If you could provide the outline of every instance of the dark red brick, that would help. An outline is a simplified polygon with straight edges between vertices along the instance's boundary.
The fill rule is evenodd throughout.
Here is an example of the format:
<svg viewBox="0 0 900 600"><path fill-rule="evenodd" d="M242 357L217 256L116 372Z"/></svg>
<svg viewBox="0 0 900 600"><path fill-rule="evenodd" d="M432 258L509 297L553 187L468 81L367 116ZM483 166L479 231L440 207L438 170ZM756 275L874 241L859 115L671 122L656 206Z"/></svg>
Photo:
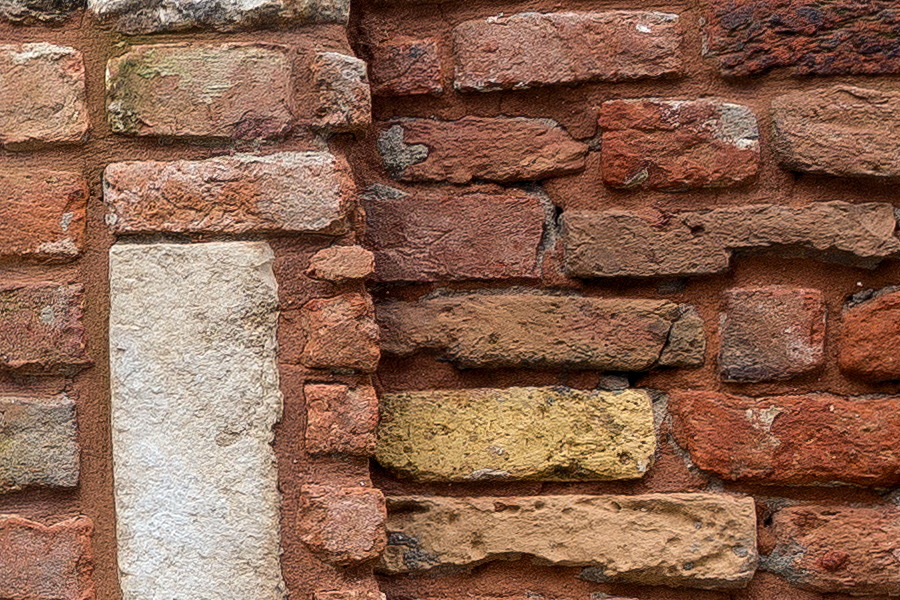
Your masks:
<svg viewBox="0 0 900 600"><path fill-rule="evenodd" d="M437 41L431 38L421 39L400 38L387 40L374 46L369 67L372 83L372 92L377 95L394 96L424 94L439 94L443 92L443 88L439 46Z"/></svg>

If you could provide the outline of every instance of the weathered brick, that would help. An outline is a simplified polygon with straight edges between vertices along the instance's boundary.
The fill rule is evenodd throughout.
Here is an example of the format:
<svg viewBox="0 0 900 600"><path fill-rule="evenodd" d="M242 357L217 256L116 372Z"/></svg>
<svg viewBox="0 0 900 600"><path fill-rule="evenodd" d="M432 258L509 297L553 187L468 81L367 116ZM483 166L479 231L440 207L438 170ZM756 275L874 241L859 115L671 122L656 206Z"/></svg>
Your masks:
<svg viewBox="0 0 900 600"><path fill-rule="evenodd" d="M490 560L501 560L512 554L527 554L544 564L587 567L581 577L591 581L673 585L704 588L734 588L744 586L753 575L757 562L754 502L751 498L712 494L679 493L630 496L561 496L457 498L445 497L389 497L388 544L380 568L391 573L469 568Z"/></svg>
<svg viewBox="0 0 900 600"><path fill-rule="evenodd" d="M308 301L301 309L301 325L306 336L306 342L301 353L301 362L307 367L337 370L347 369L373 373L380 359L378 326L374 322L374 310L371 299L367 295L356 293L348 293L331 298L319 298Z"/></svg>
<svg viewBox="0 0 900 600"><path fill-rule="evenodd" d="M900 154L896 151L900 141L900 94L848 86L835 86L819 90L794 92L775 98L772 103L772 111L774 134L774 148L782 165L791 170L841 176L889 178L900 178Z"/></svg>
<svg viewBox="0 0 900 600"><path fill-rule="evenodd" d="M114 233L181 232L239 233L277 231L322 233L331 234L345 232L347 214L356 194L351 169L345 162L326 152L292 152L260 156L241 154L196 161L153 162L149 161L114 163L106 168L104 176L104 199L110 210L106 220Z"/></svg>
<svg viewBox="0 0 900 600"><path fill-rule="evenodd" d="M334 52L322 52L316 54L311 66L311 70L319 100L314 121L315 126L334 132L358 131L367 128L372 123L372 110L371 93L368 81L366 63L356 57Z"/></svg>
<svg viewBox="0 0 900 600"><path fill-rule="evenodd" d="M93 579L93 555L91 547L92 520L82 516L66 520L49 526L14 516L5 516L0 519L0 597L16 600L95 600L95 590Z"/></svg>
<svg viewBox="0 0 900 600"><path fill-rule="evenodd" d="M530 293L486 293L455 295L426 299L416 303L398 301L379 304L377 316L382 332L382 351L403 356L422 350L437 350L460 368L505 367L566 367L615 371L643 371L662 363L671 331L683 314L682 306L663 300L613 299ZM692 365L702 364L705 345L701 331L695 345L696 353L692 358Z"/></svg>
<svg viewBox="0 0 900 600"><path fill-rule="evenodd" d="M526 12L507 16L501 15L467 21L457 26L453 32L456 66L454 86L464 91L485 91L527 88L546 85L600 81L622 81L675 75L681 72L680 35L677 15L658 12L628 11L578 13L574 12L550 13Z"/></svg>
<svg viewBox="0 0 900 600"><path fill-rule="evenodd" d="M420 39L401 38L387 40L374 46L369 67L372 83L372 93L378 95L395 95L438 94L443 92L440 52L437 40L432 38Z"/></svg>
<svg viewBox="0 0 900 600"><path fill-rule="evenodd" d="M369 590L340 590L318 591L314 593L314 600L386 600L386 596L375 589Z"/></svg>
<svg viewBox="0 0 900 600"><path fill-rule="evenodd" d="M277 138L287 133L292 125L291 101L292 89L291 66L285 46L256 43L234 43L214 45L178 43L132 47L126 54L109 60L107 70L108 120L113 132L147 136L223 139Z"/></svg>
<svg viewBox="0 0 900 600"><path fill-rule="evenodd" d="M44 23L57 23L67 19L84 6L86 0L0 0L0 19L13 22L29 24Z"/></svg>
<svg viewBox="0 0 900 600"><path fill-rule="evenodd" d="M671 190L734 186L750 180L757 174L760 162L759 134L756 118L748 107L712 99L684 100L651 99L615 100L603 103L600 110L599 123L602 129L601 168L604 183L615 188L641 188Z"/></svg>
<svg viewBox="0 0 900 600"><path fill-rule="evenodd" d="M900 574L897 544L900 539L900 506L853 507L808 505L784 508L773 516L773 526L777 539L777 544L763 564L766 569L783 576L793 585L823 593L839 593L859 595L882 595L896 596L900 591Z"/></svg>
<svg viewBox="0 0 900 600"><path fill-rule="evenodd" d="M18 490L32 486L64 488L76 487L79 477L79 454L76 436L75 406L73 401L64 395L51 399L0 397L0 493Z"/></svg>
<svg viewBox="0 0 900 600"><path fill-rule="evenodd" d="M900 72L900 40L897 36L899 21L894 0L732 0L726 2L705 0L704 54L712 59L725 76L743 76L760 74L777 67L793 67L794 74L803 75L874 74Z"/></svg>
<svg viewBox="0 0 900 600"><path fill-rule="evenodd" d="M876 292L870 292L870 297L861 302L849 305L843 312L839 343L839 364L842 371L850 376L877 381L883 381L900 379L900 291L895 288L887 288Z"/></svg>
<svg viewBox="0 0 900 600"><path fill-rule="evenodd" d="M30 171L7 171L0 175L0 258L20 258L48 260L67 260L79 256L82 250L85 224L85 211L89 193L86 181L79 175L74 173L34 170Z"/></svg>
<svg viewBox="0 0 900 600"><path fill-rule="evenodd" d="M311 257L308 275L315 279L338 282L365 279L373 274L375 268L374 253L360 246L330 246L319 251Z"/></svg>
<svg viewBox="0 0 900 600"><path fill-rule="evenodd" d="M16 284L0 286L0 364L0 368L11 369L27 372L73 372L81 369L91 363L86 354L85 332L82 320L83 306L83 289L81 285L42 284Z"/></svg>
<svg viewBox="0 0 900 600"><path fill-rule="evenodd" d="M823 294L819 290L792 288L781 286L730 289L723 294L725 307L720 319L720 345L718 369L720 377L725 381L747 382L784 380L819 369L824 361L826 309Z"/></svg>
<svg viewBox="0 0 900 600"><path fill-rule="evenodd" d="M566 273L574 277L640 277L700 275L728 271L733 253L744 251L766 251L788 256L812 258L862 267L875 267L882 259L898 255L900 243L895 236L896 220L891 205L884 203L867 203L855 204L836 201L817 203L797 208L778 205L753 205L667 215L654 222L635 212L623 211L565 211L561 218Z"/></svg>
<svg viewBox="0 0 900 600"><path fill-rule="evenodd" d="M547 216L539 196L522 190L493 187L472 187L461 190L449 187L417 190L408 192L380 185L370 187L362 198L366 214L366 244L376 252L376 278L383 281L428 281L474 279L531 278L539 277L539 262L544 226Z"/></svg>
<svg viewBox="0 0 900 600"><path fill-rule="evenodd" d="M755 398L703 391L678 391L668 394L668 408L673 420L673 432L678 443L688 450L694 463L700 468L726 480L745 480L764 484L787 485L811 485L850 484L889 487L900 484L900 447L896 444L900 430L900 404L897 397L843 397L825 393Z"/></svg>
<svg viewBox="0 0 900 600"><path fill-rule="evenodd" d="M199 28L230 31L322 23L346 24L349 13L349 0L309 0L301 2L294 0L226 0L211 4L205 0L88 0L89 7L101 21L111 23L118 31L128 34L136 34L183 30Z"/></svg>
<svg viewBox="0 0 900 600"><path fill-rule="evenodd" d="M306 451L312 454L342 454L360 456L368 456L374 454L376 439L376 428L379 416L379 400L373 387L365 385L354 387L341 384L316 384L306 384L303 389L307 412L306 439Z"/></svg>
<svg viewBox="0 0 900 600"><path fill-rule="evenodd" d="M626 390L619 392L585 391L562 387L534 388L440 390L383 394L381 400L382 417L378 432L377 460L383 467L419 481L460 481L490 479L558 480L608 480L641 478L652 464L656 445L651 398L645 390Z"/></svg>
<svg viewBox="0 0 900 600"><path fill-rule="evenodd" d="M406 118L388 122L378 137L378 147L385 167L398 179L417 182L448 181L455 183L466 183L474 179L504 182L523 180L537 180L583 169L587 145L576 141L553 120L516 117L499 117L493 118L465 117L456 121Z"/></svg>
<svg viewBox="0 0 900 600"><path fill-rule="evenodd" d="M48 145L83 142L90 126L85 99L85 71L81 53L73 48L43 43L30 43L18 45L0 45L0 70L3 74L0 85L0 144L10 150L23 150Z"/></svg>
<svg viewBox="0 0 900 600"><path fill-rule="evenodd" d="M369 561L379 556L386 547L385 524L385 500L380 490L360 487L338 487L315 485L306 485L302 487L303 515L300 524L304 543L323 560L336 565L349 565Z"/></svg>

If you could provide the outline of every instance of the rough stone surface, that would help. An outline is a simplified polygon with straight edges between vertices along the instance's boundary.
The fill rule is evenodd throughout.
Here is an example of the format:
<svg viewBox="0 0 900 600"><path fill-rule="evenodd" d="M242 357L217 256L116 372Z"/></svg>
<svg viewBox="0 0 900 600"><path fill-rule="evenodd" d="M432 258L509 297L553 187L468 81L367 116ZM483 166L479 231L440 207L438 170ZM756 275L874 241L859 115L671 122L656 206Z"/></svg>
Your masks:
<svg viewBox="0 0 900 600"><path fill-rule="evenodd" d="M467 183L473 179L506 182L525 180L537 180L580 170L584 167L584 160L588 149L586 145L575 140L553 120L513 117L482 118L478 117L465 117L455 121L408 118L387 123L379 136L377 144L385 167L397 178L406 181Z"/></svg>
<svg viewBox="0 0 900 600"><path fill-rule="evenodd" d="M83 309L83 288L79 285L17 284L0 286L0 369L11 369L26 372L71 372L80 370L91 363L86 354L85 329L82 321Z"/></svg>
<svg viewBox="0 0 900 600"><path fill-rule="evenodd" d="M601 106L599 121L602 130L601 169L604 183L615 188L647 188L673 191L738 185L754 178L759 169L760 159L759 133L756 118L748 107L712 99L689 100L636 99L608 101Z"/></svg>
<svg viewBox="0 0 900 600"><path fill-rule="evenodd" d="M674 214L654 222L635 212L617 210L607 211L565 211L561 217L566 272L573 277L641 277L701 275L728 271L734 251L773 252L783 255L806 257L862 267L875 267L882 259L898 255L900 244L894 234L896 222L892 206L885 203L867 203L855 204L836 201L819 203L797 208L777 205L753 205Z"/></svg>
<svg viewBox="0 0 900 600"><path fill-rule="evenodd" d="M374 319L374 307L368 295L356 293L348 293L332 298L321 298L308 301L301 310L301 324L307 338L301 356L301 361L306 367L338 370L353 370L365 372L374 372L380 359L379 332Z"/></svg>
<svg viewBox="0 0 900 600"><path fill-rule="evenodd" d="M347 214L354 200L355 190L352 173L346 163L327 152L292 152L260 156L242 154L212 158L207 160L162 162L148 161L113 163L106 168L104 178L104 199L110 210L106 221L114 233L176 232L205 233L289 232L340 233L347 229Z"/></svg>
<svg viewBox="0 0 900 600"><path fill-rule="evenodd" d="M306 439L306 451L312 454L341 454L359 456L369 456L374 453L376 441L376 428L379 417L379 400L373 387L366 385L352 387L341 384L316 384L306 384L303 389L307 412Z"/></svg>
<svg viewBox="0 0 900 600"><path fill-rule="evenodd" d="M319 103L314 120L315 126L334 132L356 131L365 129L372 123L372 104L366 64L356 57L334 52L322 52L317 54L311 66L312 75L319 98Z"/></svg>
<svg viewBox="0 0 900 600"><path fill-rule="evenodd" d="M417 303L397 301L379 304L377 316L381 327L383 351L401 356L428 349L438 350L460 368L531 367L567 367L613 371L643 371L656 366L665 350L671 330L682 314L681 306L665 300L608 299L526 293L496 293L492 294L467 294L426 299ZM702 364L705 345L700 337L692 365Z"/></svg>
<svg viewBox="0 0 900 600"><path fill-rule="evenodd" d="M380 567L389 574L472 567L480 563L527 554L542 564L587 567L581 576L592 581L674 585L704 588L735 588L744 586L753 575L757 562L754 502L751 498L712 494L679 493L630 496L557 496L454 498L446 497L389 497L388 544Z"/></svg>
<svg viewBox="0 0 900 600"><path fill-rule="evenodd" d="M540 276L539 264L546 213L539 196L522 190L491 187L459 189L450 187L406 192L380 185L370 187L362 198L366 214L366 244L376 252L376 278L382 281L429 281L475 279L532 278Z"/></svg>
<svg viewBox="0 0 900 600"><path fill-rule="evenodd" d="M314 593L314 600L386 600L386 595L375 590L332 590L330 591L322 591Z"/></svg>
<svg viewBox="0 0 900 600"><path fill-rule="evenodd" d="M883 381L900 379L900 291L893 288L887 288L861 304L851 306L845 309L842 318L839 343L839 365L842 371L850 376L877 381Z"/></svg>
<svg viewBox="0 0 900 600"><path fill-rule="evenodd" d="M74 402L65 395L50 399L0 397L0 493L14 491L33 486L63 488L73 488L79 483L79 459Z"/></svg>
<svg viewBox="0 0 900 600"><path fill-rule="evenodd" d="M33 24L42 23L57 23L65 20L84 6L86 0L0 0L0 19L17 23Z"/></svg>
<svg viewBox="0 0 900 600"><path fill-rule="evenodd" d="M110 251L110 344L112 399L112 437L120 578L124 598L156 598L163 589L168 597L206 600L229 598L280 600L286 595L280 567L280 499L273 447L273 427L282 415L275 347L278 299L272 267L273 253L266 243L255 242L220 242L197 244L115 244Z"/></svg>
<svg viewBox="0 0 900 600"><path fill-rule="evenodd" d="M338 282L342 282L350 280L359 280L367 278L374 273L375 265L374 253L360 246L330 246L317 252L310 260L309 275L315 279Z"/></svg>
<svg viewBox="0 0 900 600"><path fill-rule="evenodd" d="M896 2L891 0L731 0L727 2L705 0L705 55L712 58L722 73L728 76L758 75L776 67L792 67L796 75L877 74L900 72L900 40L897 36Z"/></svg>
<svg viewBox="0 0 900 600"><path fill-rule="evenodd" d="M44 43L30 43L18 45L0 45L0 70L3 74L0 84L0 144L10 150L26 150L41 146L83 142L90 126L85 99L85 71L81 53L73 48Z"/></svg>
<svg viewBox="0 0 900 600"><path fill-rule="evenodd" d="M303 501L303 515L301 523L304 543L323 560L335 565L351 565L376 559L384 550L386 545L385 526L385 500L380 490L371 488L307 485L302 487Z"/></svg>
<svg viewBox="0 0 900 600"><path fill-rule="evenodd" d="M85 213L89 192L86 181L77 173L48 171L36 169L31 171L7 171L0 175L0 259L19 258L46 260L68 260L78 257L82 251L85 223Z"/></svg>
<svg viewBox="0 0 900 600"><path fill-rule="evenodd" d="M775 98L772 103L772 112L774 132L774 148L782 164L790 170L840 176L888 178L900 178L900 154L896 151L900 140L900 94L848 86L835 86L812 91L798 91ZM900 41L897 52L900 56Z"/></svg>
<svg viewBox="0 0 900 600"><path fill-rule="evenodd" d="M456 66L454 86L464 91L487 91L507 89L521 89L546 85L600 81L613 82L675 75L681 72L680 41L677 15L659 12L627 11L577 13L573 12L549 13L526 12L507 16L501 15L467 21L457 26L453 32Z"/></svg>
<svg viewBox="0 0 900 600"><path fill-rule="evenodd" d="M444 91L439 46L435 38L417 39L401 38L388 40L373 47L369 69L371 77L373 95L396 95L439 94Z"/></svg>
<svg viewBox="0 0 900 600"><path fill-rule="evenodd" d="M694 463L700 468L726 480L745 480L764 484L787 485L850 484L889 487L900 484L900 447L896 444L900 431L900 402L897 397L844 397L823 393L756 398L701 391L677 391L669 394L667 407L673 419L673 432L678 443L688 451Z"/></svg>
<svg viewBox="0 0 900 600"><path fill-rule="evenodd" d="M823 294L818 290L793 288L780 286L730 289L724 293L725 308L720 318L720 346L718 368L720 377L725 381L748 382L783 380L819 369L824 364L826 309Z"/></svg>
<svg viewBox="0 0 900 600"><path fill-rule="evenodd" d="M897 544L900 539L900 506L853 507L812 505L785 508L774 515L773 526L778 542L765 563L765 568L786 578L791 584L823 593L848 593L856 595L885 595L896 596L900 590L900 569L898 569Z"/></svg>
<svg viewBox="0 0 900 600"><path fill-rule="evenodd" d="M89 7L102 21L112 23L118 31L128 34L136 34L184 30L198 28L231 31L268 27L326 23L346 24L349 13L349 0L108 0L88 0Z"/></svg>
<svg viewBox="0 0 900 600"><path fill-rule="evenodd" d="M651 400L648 392L636 390L618 392L584 391L563 387L442 390L383 394L381 400L382 419L378 431L377 459L381 465L404 476L423 481L458 481L490 479L563 480L604 480L640 478L651 466L656 446Z"/></svg>
<svg viewBox="0 0 900 600"><path fill-rule="evenodd" d="M81 516L59 522L49 526L15 516L4 515L0 521L0 597L13 600L95 600L96 592L93 581L93 555L91 547L92 522L89 518Z"/></svg>
<svg viewBox="0 0 900 600"><path fill-rule="evenodd" d="M292 125L291 101L292 89L291 66L285 46L258 43L200 44L179 43L132 47L126 54L109 60L107 68L108 121L113 132L138 135L219 139L250 139L283 137Z"/></svg>

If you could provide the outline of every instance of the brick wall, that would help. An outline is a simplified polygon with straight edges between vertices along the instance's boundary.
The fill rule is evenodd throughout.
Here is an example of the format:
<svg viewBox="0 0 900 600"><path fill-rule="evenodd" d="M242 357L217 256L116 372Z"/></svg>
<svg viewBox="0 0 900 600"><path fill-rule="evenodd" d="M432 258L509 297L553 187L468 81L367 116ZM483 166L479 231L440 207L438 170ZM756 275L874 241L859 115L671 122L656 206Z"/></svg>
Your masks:
<svg viewBox="0 0 900 600"><path fill-rule="evenodd" d="M382 600L597 600L608 597L647 600L806 600L900 596L900 245L895 206L900 170L900 12L888 0L674 0L652 3L527 0L309 0L0 1L0 600Z"/></svg>

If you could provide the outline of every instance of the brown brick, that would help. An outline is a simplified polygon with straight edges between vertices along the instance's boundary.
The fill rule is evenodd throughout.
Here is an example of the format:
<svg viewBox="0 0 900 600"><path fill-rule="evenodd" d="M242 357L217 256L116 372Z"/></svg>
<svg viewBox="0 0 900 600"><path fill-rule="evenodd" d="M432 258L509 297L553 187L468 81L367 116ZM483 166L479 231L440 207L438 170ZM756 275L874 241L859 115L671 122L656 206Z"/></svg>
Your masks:
<svg viewBox="0 0 900 600"><path fill-rule="evenodd" d="M33 24L54 23L63 22L84 6L84 0L3 0L0 4L0 19L16 23Z"/></svg>
<svg viewBox="0 0 900 600"><path fill-rule="evenodd" d="M48 145L83 142L90 126L85 100L85 71L81 53L72 48L43 43L16 45L0 45L0 70L3 74L0 87L0 143L10 150L23 150Z"/></svg>
<svg viewBox="0 0 900 600"><path fill-rule="evenodd" d="M36 284L13 284L0 287L0 368L19 370L26 372L70 372L79 370L90 363L85 350L85 333L82 321L83 303L83 287L78 285Z"/></svg>
<svg viewBox="0 0 900 600"><path fill-rule="evenodd" d="M370 298L366 294L348 293L336 297L310 300L300 309L301 321L306 340L301 356L301 361L306 367L340 370L347 369L373 373L380 359L378 328L374 321L374 309Z"/></svg>
<svg viewBox="0 0 900 600"><path fill-rule="evenodd" d="M576 141L554 121L546 119L495 117L497 118L465 117L456 121L440 121L429 119L401 119L387 123L379 135L378 146L385 166L396 178L407 181L449 181L453 183L466 183L474 179L507 182L523 180L537 180L583 169L587 148L585 144Z"/></svg>
<svg viewBox="0 0 900 600"><path fill-rule="evenodd" d="M85 211L89 193L86 181L75 173L36 170L23 172L7 171L0 175L0 258L19 258L49 260L68 260L79 256L82 250L85 224Z"/></svg>
<svg viewBox="0 0 900 600"><path fill-rule="evenodd" d="M108 61L107 72L108 118L113 132L149 136L222 139L278 138L286 134L292 125L291 100L292 89L291 66L285 46L258 43L200 44L177 43L133 47L126 54Z"/></svg>
<svg viewBox="0 0 900 600"><path fill-rule="evenodd" d="M113 163L106 168L104 178L104 199L110 210L107 221L114 233L176 232L235 233L285 231L289 232L342 233L347 229L347 213L355 198L355 186L350 168L345 162L326 152L288 152L262 156L242 154L199 161L156 162L152 161Z"/></svg>
<svg viewBox="0 0 900 600"><path fill-rule="evenodd" d="M876 381L883 381L900 379L900 292L895 288L887 288L873 293L864 301L850 305L843 312L839 343L839 364L842 371L851 376Z"/></svg>
<svg viewBox="0 0 900 600"><path fill-rule="evenodd" d="M900 402L897 397L843 397L825 393L754 398L702 391L677 391L669 394L668 408L673 420L673 432L678 443L688 451L694 463L700 468L726 480L743 480L772 485L815 485L849 484L888 487L900 484Z"/></svg>
<svg viewBox="0 0 900 600"><path fill-rule="evenodd" d="M721 314L719 364L719 376L725 381L750 382L787 379L819 369L823 365L824 355L826 310L822 293L817 290L792 288L781 286L730 289L724 293L725 311Z"/></svg>
<svg viewBox="0 0 900 600"><path fill-rule="evenodd" d="M875 74L900 72L900 40L897 36L896 2L891 0L753 0L705 0L705 55L711 58L725 76L743 76L760 74L777 67L793 67L793 72L799 75Z"/></svg>
<svg viewBox="0 0 900 600"><path fill-rule="evenodd" d="M314 593L314 600L386 600L386 596L375 589L363 589L359 590L340 590L318 591Z"/></svg>
<svg viewBox="0 0 900 600"><path fill-rule="evenodd" d="M674 75L681 72L680 40L677 15L658 12L626 11L605 12L521 13L507 16L501 15L467 21L457 26L453 32L456 63L455 88L464 91L485 91L527 88L546 85L600 81L613 82Z"/></svg>
<svg viewBox="0 0 900 600"><path fill-rule="evenodd" d="M334 132L356 131L367 128L372 123L372 110L371 93L368 80L366 64L356 57L334 52L322 52L315 55L311 68L319 103L314 120L315 126Z"/></svg>
<svg viewBox="0 0 900 600"><path fill-rule="evenodd" d="M374 454L376 438L375 433L379 415L377 395L374 388L366 385L351 387L341 384L316 384L304 385L304 394L307 412L306 441L306 451L312 454L342 454L360 456L368 456Z"/></svg>
<svg viewBox="0 0 900 600"><path fill-rule="evenodd" d="M673 190L732 186L746 182L757 175L760 161L759 133L756 118L748 107L711 99L689 100L636 99L608 101L601 106L599 121L602 130L601 169L604 183L612 187L629 189L638 188Z"/></svg>
<svg viewBox="0 0 900 600"><path fill-rule="evenodd" d="M439 94L443 92L443 88L439 45L434 38L418 39L401 38L387 40L374 46L369 69L372 81L372 92L377 95L394 96L422 94Z"/></svg>
<svg viewBox="0 0 900 600"><path fill-rule="evenodd" d="M900 591L900 574L897 544L900 539L900 506L849 507L847 506L790 506L774 514L773 526L778 543L764 562L765 568L784 577L793 585L823 593L896 596Z"/></svg>
<svg viewBox="0 0 900 600"><path fill-rule="evenodd" d="M380 490L360 487L337 487L314 485L305 485L302 489L303 502L301 528L304 543L316 554L327 562L338 565L350 565L372 560L382 553L386 545L385 526L386 511L384 498Z"/></svg>
<svg viewBox="0 0 900 600"><path fill-rule="evenodd" d="M896 222L892 206L886 203L849 203L836 201L816 203L797 208L778 205L754 205L661 215L654 221L639 213L626 211L565 211L561 219L566 273L576 278L686 276L728 271L734 253L744 251L765 251L791 257L811 258L869 268L876 266L882 259L896 256L900 251L900 242L894 234Z"/></svg>
<svg viewBox="0 0 900 600"><path fill-rule="evenodd" d="M94 528L91 520L83 516L70 519L48 526L14 516L0 517L0 597L16 600L95 600L95 589L93 581L93 557L90 539Z"/></svg>
<svg viewBox="0 0 900 600"><path fill-rule="evenodd" d="M857 177L900 178L900 154L896 151L900 141L900 94L848 86L835 86L819 90L794 92L775 98L772 103L774 134L774 147L782 165L791 170L830 175Z"/></svg>
<svg viewBox="0 0 900 600"><path fill-rule="evenodd" d="M338 282L365 279L374 274L374 254L360 246L330 246L319 251L311 257L308 275L315 279Z"/></svg>
<svg viewBox="0 0 900 600"><path fill-rule="evenodd" d="M377 184L369 189L362 199L366 214L366 244L376 252L376 278L383 281L428 281L476 279L530 278L539 277L539 261L546 213L538 195L513 188L483 187L457 188L447 187L420 189L408 192Z"/></svg>
<svg viewBox="0 0 900 600"><path fill-rule="evenodd" d="M663 300L608 299L528 293L483 293L430 298L417 302L386 302L378 306L378 320L381 327L383 351L401 356L424 350L437 350L460 368L509 367L563 367L617 371L643 371L662 363L672 329L683 315L682 306ZM694 356L682 358L681 364L702 364L705 345L700 330L694 345Z"/></svg>

